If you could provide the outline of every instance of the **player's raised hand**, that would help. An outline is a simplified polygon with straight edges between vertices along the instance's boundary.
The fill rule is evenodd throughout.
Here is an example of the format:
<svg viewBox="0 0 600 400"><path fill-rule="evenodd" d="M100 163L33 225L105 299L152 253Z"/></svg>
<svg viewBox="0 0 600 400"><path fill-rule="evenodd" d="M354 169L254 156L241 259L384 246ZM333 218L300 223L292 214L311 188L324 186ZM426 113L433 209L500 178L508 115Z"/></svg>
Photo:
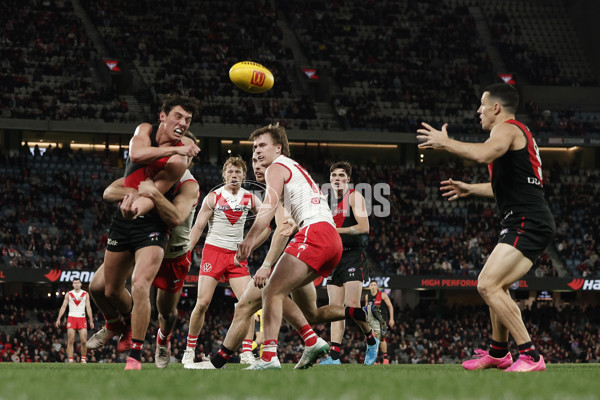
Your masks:
<svg viewBox="0 0 600 400"><path fill-rule="evenodd" d="M417 134L417 139L422 142L417 146L420 148L443 148L445 143L448 139L447 128L448 124L446 123L442 126L442 130L436 130L430 125L422 121L422 128L417 130L418 136Z"/></svg>
<svg viewBox="0 0 600 400"><path fill-rule="evenodd" d="M449 201L457 200L459 198L463 198L469 196L469 185L461 181L456 181L451 179L441 181L440 191L443 191L442 196L447 197Z"/></svg>
<svg viewBox="0 0 600 400"><path fill-rule="evenodd" d="M269 277L271 272L271 268L259 268L256 272L254 278L254 283L255 287L262 289L268 282Z"/></svg>

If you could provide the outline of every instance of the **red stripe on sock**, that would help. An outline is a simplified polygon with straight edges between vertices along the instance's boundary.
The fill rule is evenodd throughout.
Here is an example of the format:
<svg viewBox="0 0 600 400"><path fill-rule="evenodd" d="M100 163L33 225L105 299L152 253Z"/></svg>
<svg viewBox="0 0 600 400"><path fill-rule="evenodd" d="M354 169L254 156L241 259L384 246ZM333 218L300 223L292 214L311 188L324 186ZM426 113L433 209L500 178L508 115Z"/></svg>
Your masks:
<svg viewBox="0 0 600 400"><path fill-rule="evenodd" d="M276 340L268 340L263 343L263 353L261 359L266 362L271 361L272 358L277 356L277 345L278 341Z"/></svg>
<svg viewBox="0 0 600 400"><path fill-rule="evenodd" d="M242 344L242 352L252 351L252 340L244 340Z"/></svg>

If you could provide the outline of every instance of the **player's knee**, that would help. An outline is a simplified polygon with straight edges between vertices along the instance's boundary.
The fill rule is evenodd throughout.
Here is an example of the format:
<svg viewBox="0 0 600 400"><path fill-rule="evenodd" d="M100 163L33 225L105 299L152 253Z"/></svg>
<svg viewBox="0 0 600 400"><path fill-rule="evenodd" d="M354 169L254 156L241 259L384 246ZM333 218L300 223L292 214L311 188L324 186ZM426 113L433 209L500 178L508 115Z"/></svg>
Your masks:
<svg viewBox="0 0 600 400"><path fill-rule="evenodd" d="M105 289L104 285L97 284L94 280L90 283L89 290L90 294L94 297L103 296L105 295Z"/></svg>
<svg viewBox="0 0 600 400"><path fill-rule="evenodd" d="M491 280L487 279L483 279L479 278L477 286L477 290L484 300L494 293L495 288L496 290L496 286Z"/></svg>
<svg viewBox="0 0 600 400"><path fill-rule="evenodd" d="M271 285L268 285L264 287L262 296L264 297L262 298L267 298L272 299L279 295L281 296L279 297L283 297L279 291L275 287Z"/></svg>
<svg viewBox="0 0 600 400"><path fill-rule="evenodd" d="M254 314L257 310L257 306L254 306L254 302L243 302L241 301L235 304L235 315L243 318L245 317L249 317Z"/></svg>
<svg viewBox="0 0 600 400"><path fill-rule="evenodd" d="M194 308L194 312L199 312L204 313L208 310L211 300L212 299L209 299L198 297Z"/></svg>
<svg viewBox="0 0 600 400"><path fill-rule="evenodd" d="M177 313L176 309L170 308L165 308L157 307L159 315L159 317L166 321L169 321L177 317Z"/></svg>
<svg viewBox="0 0 600 400"><path fill-rule="evenodd" d="M117 300L119 297L119 291L117 288L110 286L106 286L103 293L104 297L105 297L110 300ZM102 293L99 289L99 293Z"/></svg>

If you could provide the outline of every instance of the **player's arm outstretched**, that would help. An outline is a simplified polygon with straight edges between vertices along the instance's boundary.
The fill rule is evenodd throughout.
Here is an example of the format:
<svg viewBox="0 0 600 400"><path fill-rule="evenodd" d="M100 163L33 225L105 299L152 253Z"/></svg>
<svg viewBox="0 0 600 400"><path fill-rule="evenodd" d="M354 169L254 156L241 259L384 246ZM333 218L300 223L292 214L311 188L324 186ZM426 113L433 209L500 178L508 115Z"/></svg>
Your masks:
<svg viewBox="0 0 600 400"><path fill-rule="evenodd" d="M483 143L467 143L452 139L448 137L447 129L448 123L444 124L441 130L436 130L430 124L422 123L423 128L417 130L417 139L421 141L418 148L436 148L443 149L464 158L480 163L488 164L506 153L512 146L515 138L516 132L512 127L506 124L501 124L494 128L490 133L490 137Z"/></svg>
<svg viewBox="0 0 600 400"><path fill-rule="evenodd" d="M216 195L214 192L210 192L205 198L199 211L193 226L191 230L190 237L190 241L192 250L196 245L200 238L205 227L210 219L213 215L216 203Z"/></svg>
<svg viewBox="0 0 600 400"><path fill-rule="evenodd" d="M279 258L286 246L291 235L297 230L298 226L286 211L280 202L275 217L277 226L274 232L268 252L261 266L257 271L254 277L254 283L256 287L261 288L265 286L271 273L271 268Z"/></svg>
<svg viewBox="0 0 600 400"><path fill-rule="evenodd" d="M91 307L91 303L89 293L86 296L86 312L88 317L89 323L89 329L93 329L94 327L94 325L93 320L94 320Z"/></svg>
<svg viewBox="0 0 600 400"><path fill-rule="evenodd" d="M443 191L442 196L447 197L450 202L458 199L467 197L473 195L483 197L489 197L493 198L494 196L493 190L490 182L484 183L479 183L471 184L451 179L441 181L440 191Z"/></svg>
<svg viewBox="0 0 600 400"><path fill-rule="evenodd" d="M55 325L58 328L60 326L60 322L65 312L68 305L68 294L65 294L64 300L59 311L59 312Z"/></svg>

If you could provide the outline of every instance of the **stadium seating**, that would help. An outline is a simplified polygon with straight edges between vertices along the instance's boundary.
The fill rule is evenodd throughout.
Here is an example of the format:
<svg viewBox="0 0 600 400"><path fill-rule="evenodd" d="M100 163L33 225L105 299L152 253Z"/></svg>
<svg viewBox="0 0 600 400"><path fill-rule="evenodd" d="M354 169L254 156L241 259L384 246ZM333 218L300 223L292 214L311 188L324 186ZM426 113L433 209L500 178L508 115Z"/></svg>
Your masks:
<svg viewBox="0 0 600 400"><path fill-rule="evenodd" d="M98 79L94 71L95 63L99 61L96 48L70 1L45 2L27 1L10 1L3 3L2 24L4 28L1 52L2 60L0 79L0 116L7 118L66 120L90 120L128 122L130 117L136 119L140 116L129 115L123 100L119 98L113 88Z"/></svg>

